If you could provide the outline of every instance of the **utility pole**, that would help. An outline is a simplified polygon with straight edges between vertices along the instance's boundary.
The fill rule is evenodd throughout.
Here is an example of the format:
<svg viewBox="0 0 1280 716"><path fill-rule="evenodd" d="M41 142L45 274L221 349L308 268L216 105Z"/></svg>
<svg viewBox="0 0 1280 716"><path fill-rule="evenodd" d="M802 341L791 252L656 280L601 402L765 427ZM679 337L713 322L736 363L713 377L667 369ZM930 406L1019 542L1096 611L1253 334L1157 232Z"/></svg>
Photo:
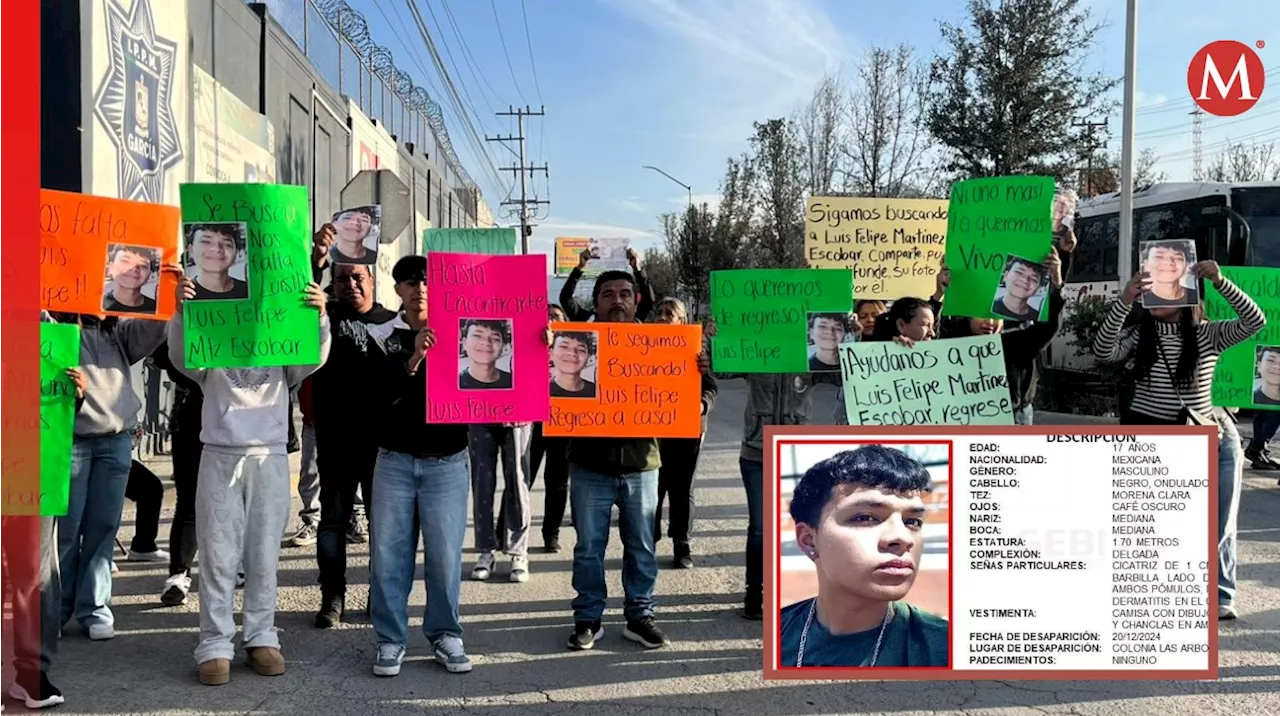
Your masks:
<svg viewBox="0 0 1280 716"><path fill-rule="evenodd" d="M1093 165L1096 151L1105 146L1105 142L1098 142L1095 132L1100 129L1105 131L1108 127L1108 120L1101 122L1075 121L1072 126L1084 127L1088 133L1088 143L1086 151L1086 168L1085 179L1081 184L1080 192L1083 197L1093 196L1094 174L1094 169Z"/></svg>
<svg viewBox="0 0 1280 716"><path fill-rule="evenodd" d="M1193 141L1193 181L1200 182L1204 181L1203 158L1203 120L1204 112L1197 108L1191 112L1193 131L1192 137Z"/></svg>
<svg viewBox="0 0 1280 716"><path fill-rule="evenodd" d="M506 143L514 142L518 144L518 164L514 166L500 167L501 171L518 172L520 184L520 199L500 202L502 206L519 206L521 244L522 254L529 254L529 239L532 232L532 226L529 222L531 206L535 209L540 205L547 205L549 201L529 198L527 178L540 171L549 176L548 165L536 166L526 164L526 138L524 128L524 117L545 116L545 107L541 107L538 111L533 111L527 105L524 109L509 107L508 112L497 112L497 116L514 116L517 120L517 135L486 137L486 141L496 141Z"/></svg>

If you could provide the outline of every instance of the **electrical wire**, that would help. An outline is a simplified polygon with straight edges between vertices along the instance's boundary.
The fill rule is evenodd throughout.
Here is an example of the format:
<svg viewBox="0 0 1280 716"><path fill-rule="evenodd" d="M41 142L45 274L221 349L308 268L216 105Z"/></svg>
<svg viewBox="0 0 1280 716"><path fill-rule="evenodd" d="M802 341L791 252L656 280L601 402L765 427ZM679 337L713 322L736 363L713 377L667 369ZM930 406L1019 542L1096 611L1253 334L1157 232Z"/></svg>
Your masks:
<svg viewBox="0 0 1280 716"><path fill-rule="evenodd" d="M495 0L490 0L490 3L503 52L517 95L524 102L524 96L520 88L513 65L511 61L501 24Z"/></svg>

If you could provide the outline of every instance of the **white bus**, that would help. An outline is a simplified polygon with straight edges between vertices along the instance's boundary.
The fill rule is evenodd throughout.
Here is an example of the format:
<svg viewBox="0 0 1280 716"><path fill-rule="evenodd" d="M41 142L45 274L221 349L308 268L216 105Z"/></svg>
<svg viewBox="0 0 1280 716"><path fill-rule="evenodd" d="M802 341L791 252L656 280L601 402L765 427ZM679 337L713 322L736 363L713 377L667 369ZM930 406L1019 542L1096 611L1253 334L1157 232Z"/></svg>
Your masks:
<svg viewBox="0 0 1280 716"><path fill-rule="evenodd" d="M1195 240L1198 259L1214 259L1222 265L1280 267L1280 182L1247 183L1164 183L1142 188L1134 194L1132 265L1136 271L1138 244L1152 240L1190 238ZM1129 277L1118 277L1119 193L1112 193L1081 201L1077 209L1075 228L1078 243L1065 278L1066 317L1072 314L1077 298L1093 295L1114 296ZM1073 337L1066 329L1057 336L1045 354L1042 366L1066 379L1070 373L1089 372L1095 363L1091 354L1072 344Z"/></svg>

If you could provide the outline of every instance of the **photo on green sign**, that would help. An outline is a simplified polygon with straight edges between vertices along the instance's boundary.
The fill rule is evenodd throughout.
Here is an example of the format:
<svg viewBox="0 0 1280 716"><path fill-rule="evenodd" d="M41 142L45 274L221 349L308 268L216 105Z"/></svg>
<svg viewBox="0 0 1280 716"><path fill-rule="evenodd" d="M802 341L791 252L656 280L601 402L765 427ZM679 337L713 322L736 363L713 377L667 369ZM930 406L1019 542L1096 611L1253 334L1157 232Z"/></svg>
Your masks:
<svg viewBox="0 0 1280 716"><path fill-rule="evenodd" d="M1256 407L1265 407L1273 409L1280 408L1280 345L1270 345L1266 346L1258 346L1256 350L1255 377L1255 384L1253 392L1253 402Z"/></svg>
<svg viewBox="0 0 1280 716"><path fill-rule="evenodd" d="M227 300L242 300L249 297L249 283L247 241L247 225L243 222L194 222L183 224L184 242L184 273L194 282L196 293L190 301Z"/></svg>
<svg viewBox="0 0 1280 716"><path fill-rule="evenodd" d="M1016 321L1035 321L1039 320L1046 305L1050 282L1047 267L1043 264L1012 254L1008 254L1000 281L997 286L991 311L999 318Z"/></svg>
<svg viewBox="0 0 1280 716"><path fill-rule="evenodd" d="M1262 331L1243 342L1229 347L1220 355L1213 376L1213 403L1216 407L1268 410L1280 410L1280 406L1270 402L1257 400L1267 366L1263 362L1262 348L1280 345L1280 269L1256 267L1231 267L1223 266L1220 273L1256 302L1267 318L1267 325ZM1204 294L1205 318L1212 321L1229 321L1239 317L1218 291L1207 288ZM1268 360L1272 360L1275 354L1267 353Z"/></svg>

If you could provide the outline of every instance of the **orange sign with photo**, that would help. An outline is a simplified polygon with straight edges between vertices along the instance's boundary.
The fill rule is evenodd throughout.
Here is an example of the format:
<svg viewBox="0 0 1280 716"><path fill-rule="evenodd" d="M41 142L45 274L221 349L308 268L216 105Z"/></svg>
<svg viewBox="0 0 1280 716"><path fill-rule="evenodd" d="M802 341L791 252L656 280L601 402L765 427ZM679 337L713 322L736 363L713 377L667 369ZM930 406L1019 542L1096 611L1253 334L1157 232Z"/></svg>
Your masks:
<svg viewBox="0 0 1280 716"><path fill-rule="evenodd" d="M168 320L174 312L175 275L161 272L162 265L178 263L179 207L41 189L40 308L57 312Z"/></svg>
<svg viewBox="0 0 1280 716"><path fill-rule="evenodd" d="M702 344L701 326L613 323L553 323L550 351L550 416L542 428L547 437L698 438L701 430L701 375L697 363Z"/></svg>

